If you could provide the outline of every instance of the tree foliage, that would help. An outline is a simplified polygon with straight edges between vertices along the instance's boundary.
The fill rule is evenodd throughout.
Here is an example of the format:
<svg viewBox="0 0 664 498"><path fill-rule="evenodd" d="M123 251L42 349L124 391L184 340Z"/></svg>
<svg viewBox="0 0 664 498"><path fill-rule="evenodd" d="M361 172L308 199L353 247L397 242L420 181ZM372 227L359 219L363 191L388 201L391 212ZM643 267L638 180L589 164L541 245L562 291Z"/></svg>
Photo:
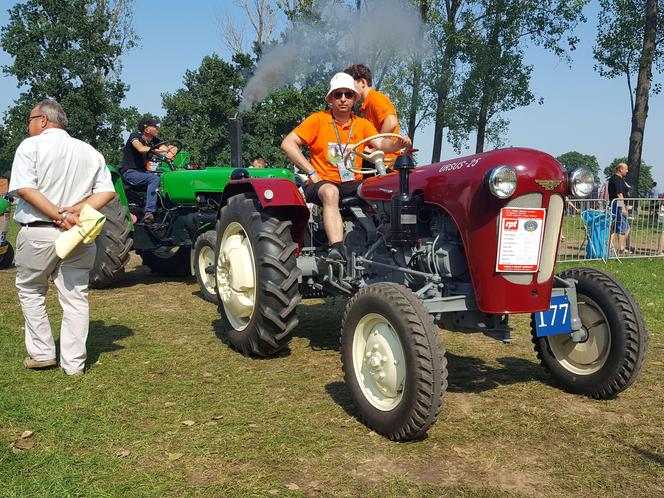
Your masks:
<svg viewBox="0 0 664 498"><path fill-rule="evenodd" d="M575 151L571 151L560 155L556 158L565 168L568 172L573 170L578 167L584 167L591 171L596 182L600 181L599 176L600 166L597 157L594 155L588 155Z"/></svg>
<svg viewBox="0 0 664 498"><path fill-rule="evenodd" d="M253 69L253 61L248 55L236 54L231 64L214 55L205 57L197 70L186 72L182 88L163 96L163 105L167 112L162 122L162 137L182 140L195 161L204 165L230 165L229 119L237 115L242 90ZM301 90L291 86L279 88L240 116L243 120L243 161L248 164L254 157L263 157L270 166L286 166L287 162L279 147L282 138L308 115L324 106L325 89L322 84Z"/></svg>
<svg viewBox="0 0 664 498"><path fill-rule="evenodd" d="M0 30L0 41L3 49L14 58L13 64L2 67L4 73L16 77L22 91L15 104L5 115L5 145L0 153L1 159L10 160L17 145L26 135L25 119L32 107L44 98L53 98L60 102L69 118L68 130L71 135L88 142L102 152L108 161L117 160L127 119L135 117L135 110L124 109L121 105L128 88L118 77L121 69L120 55L136 43L136 36L130 28L130 11L128 2L121 0L111 1L72 0L65 2L46 0L28 0L9 9L9 23Z"/></svg>

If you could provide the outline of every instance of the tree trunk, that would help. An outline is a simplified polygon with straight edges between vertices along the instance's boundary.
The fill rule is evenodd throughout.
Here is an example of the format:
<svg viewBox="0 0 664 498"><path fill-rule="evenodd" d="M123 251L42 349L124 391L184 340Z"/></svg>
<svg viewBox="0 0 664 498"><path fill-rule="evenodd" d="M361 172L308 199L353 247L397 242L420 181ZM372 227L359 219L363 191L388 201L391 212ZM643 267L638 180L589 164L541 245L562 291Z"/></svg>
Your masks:
<svg viewBox="0 0 664 498"><path fill-rule="evenodd" d="M657 0L646 0L646 11L643 46L639 64L639 69L634 107L632 114L628 156L629 175L632 187L632 195L639 195L638 189L645 122L647 118L650 83L652 75L652 66L657 34L657 26L658 4Z"/></svg>
<svg viewBox="0 0 664 498"><path fill-rule="evenodd" d="M490 106L494 104L495 98L492 97L495 95L498 76L493 76L493 69L484 67L484 72L482 93L478 115L476 146L475 153L480 153L484 151L484 145L489 118ZM494 24L488 42L488 46L490 50L490 57L499 60L502 55L502 49L499 43L499 37L501 29L501 23L502 13L504 6L503 2L498 2L496 9Z"/></svg>
<svg viewBox="0 0 664 498"><path fill-rule="evenodd" d="M420 103L422 68L421 58L413 64L412 71L413 82L412 83L412 90L408 115L408 135L414 142L417 125L417 115ZM430 0L420 0L420 13L423 24L427 23ZM419 45L422 46L424 42L424 30L420 34L420 41Z"/></svg>
<svg viewBox="0 0 664 498"><path fill-rule="evenodd" d="M447 16L446 22L449 26L449 30L446 34L445 48L440 68L439 78L435 87L436 99L436 107L432 159L432 163L439 162L441 159L443 132L446 123L448 98L450 93L453 80L452 76L457 52L457 48L452 42L456 29L456 17L463 0L453 0L447 4L447 8L446 12Z"/></svg>

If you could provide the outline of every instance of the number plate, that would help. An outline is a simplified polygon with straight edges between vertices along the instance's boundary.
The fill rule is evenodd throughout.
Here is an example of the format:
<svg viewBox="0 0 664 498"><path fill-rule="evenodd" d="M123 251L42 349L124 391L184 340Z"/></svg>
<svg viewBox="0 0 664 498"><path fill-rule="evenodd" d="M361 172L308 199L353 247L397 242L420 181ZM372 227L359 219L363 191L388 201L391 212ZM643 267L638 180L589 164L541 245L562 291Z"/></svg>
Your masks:
<svg viewBox="0 0 664 498"><path fill-rule="evenodd" d="M552 296L550 306L548 310L543 312L538 312L535 314L536 328L536 333L538 337L550 336L555 335L568 334L572 332L569 305L569 300L566 294L565 295Z"/></svg>

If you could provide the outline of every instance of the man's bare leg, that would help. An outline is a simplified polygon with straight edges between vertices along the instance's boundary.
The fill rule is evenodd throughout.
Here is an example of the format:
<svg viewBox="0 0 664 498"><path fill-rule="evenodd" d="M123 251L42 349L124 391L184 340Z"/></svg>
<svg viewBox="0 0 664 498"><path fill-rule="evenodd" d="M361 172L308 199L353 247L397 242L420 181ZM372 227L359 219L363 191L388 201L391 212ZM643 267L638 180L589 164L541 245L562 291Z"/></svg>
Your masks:
<svg viewBox="0 0 664 498"><path fill-rule="evenodd" d="M323 217L324 227L328 240L329 246L343 241L343 222L339 210L339 191L337 187L331 184L324 184L318 191L318 195L323 204Z"/></svg>

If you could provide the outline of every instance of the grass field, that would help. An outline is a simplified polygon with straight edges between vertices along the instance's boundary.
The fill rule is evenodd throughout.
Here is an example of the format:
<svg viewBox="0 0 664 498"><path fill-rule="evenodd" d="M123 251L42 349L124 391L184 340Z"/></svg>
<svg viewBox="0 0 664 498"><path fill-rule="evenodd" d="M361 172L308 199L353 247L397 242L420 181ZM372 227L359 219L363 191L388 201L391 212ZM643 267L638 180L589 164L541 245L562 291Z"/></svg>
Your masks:
<svg viewBox="0 0 664 498"><path fill-rule="evenodd" d="M632 289L642 306L650 332L649 356L637 384L612 401L595 401L563 392L549 383L532 350L526 316L514 318L514 344L507 346L480 335L443 334L449 361L449 391L441 416L424 441L402 444L387 441L358 422L342 377L337 343L343 300L305 300L299 310L300 321L288 354L268 360L248 359L231 350L221 338L217 308L199 298L194 280L174 281L153 277L134 260L120 288L90 291L92 312L87 375L68 379L58 369L40 372L24 370L23 321L14 286L14 269L0 271L0 496L363 496L664 496L664 260L631 260L606 266ZM59 323L60 311L53 289L47 299L52 324Z"/></svg>

